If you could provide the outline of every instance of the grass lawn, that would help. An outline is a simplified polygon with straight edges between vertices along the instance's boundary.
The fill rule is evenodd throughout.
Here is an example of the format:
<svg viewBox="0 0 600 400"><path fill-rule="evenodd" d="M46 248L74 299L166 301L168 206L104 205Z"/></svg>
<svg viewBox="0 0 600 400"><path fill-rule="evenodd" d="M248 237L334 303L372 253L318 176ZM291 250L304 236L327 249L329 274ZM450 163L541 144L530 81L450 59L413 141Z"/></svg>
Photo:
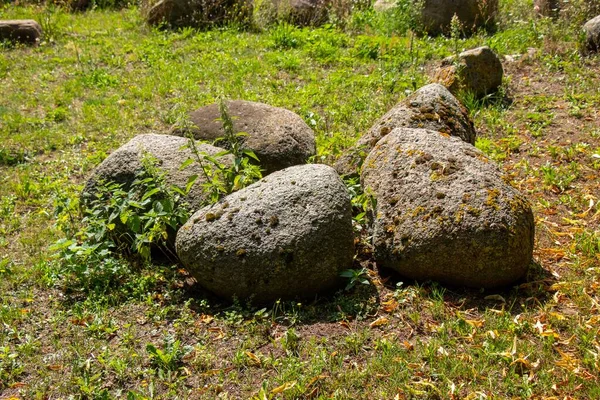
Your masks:
<svg viewBox="0 0 600 400"><path fill-rule="evenodd" d="M588 16L576 4L558 20L534 19L530 0L502 0L499 28L495 34L478 34L469 38L417 38L406 32L404 20L356 10L348 20L315 29L279 25L260 32L230 27L208 31L157 31L145 26L139 9L97 10L75 14L52 6L0 5L0 19L35 18L45 27L46 39L36 48L0 46L0 399L49 399L409 399L600 398L600 57L579 55L580 27ZM479 133L476 145L502 167L507 179L530 199L536 218L536 243L530 275L513 287L491 291L446 287L429 282L401 282L399 277L378 274L365 243L359 247L355 268L363 268L371 283L303 302L281 301L263 308L243 303L225 303L202 291L179 265L130 264L126 281L104 290L82 291L60 274L52 244L78 228L78 196L89 172L115 149L139 133L165 133L187 113L222 96L262 102L296 111L317 133L318 162L331 163L393 105L424 84L444 56L485 44L504 57L505 81L501 97L482 102L465 99Z"/></svg>

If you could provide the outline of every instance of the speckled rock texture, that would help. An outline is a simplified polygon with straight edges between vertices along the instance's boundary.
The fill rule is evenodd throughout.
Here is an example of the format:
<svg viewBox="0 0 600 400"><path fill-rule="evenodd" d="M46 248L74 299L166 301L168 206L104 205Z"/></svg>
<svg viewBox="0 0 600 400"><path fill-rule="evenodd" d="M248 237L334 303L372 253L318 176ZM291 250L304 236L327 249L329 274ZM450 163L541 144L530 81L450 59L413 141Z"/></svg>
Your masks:
<svg viewBox="0 0 600 400"><path fill-rule="evenodd" d="M34 20L0 20L0 42L7 41L15 43L20 43L32 45L39 43L41 39L43 31L39 23Z"/></svg>
<svg viewBox="0 0 600 400"><path fill-rule="evenodd" d="M379 266L392 269L407 277L420 280L434 280L445 284L488 288L509 285L524 276L532 259L534 239L534 220L530 205L518 191L503 181L500 170L473 146L449 135L426 130L400 128L394 130L379 141L364 162L361 179L364 187L372 192L377 200L373 230L374 255Z"/></svg>
<svg viewBox="0 0 600 400"><path fill-rule="evenodd" d="M249 299L257 303L269 302L280 298L311 297L338 284L340 271L351 267L354 253L352 220L350 200L344 184L332 168L324 165L305 165L292 167L274 173L258 182L228 196L215 205L201 209L179 230L176 240L177 253L182 263L202 286L220 296L227 298Z"/></svg>
<svg viewBox="0 0 600 400"><path fill-rule="evenodd" d="M206 181L199 163L194 163L183 169L179 169L186 160L193 157L191 150L184 148L190 141L186 138L175 136L155 134L143 134L135 137L108 156L94 171L86 183L82 195L82 204L97 191L97 187L102 181L122 183L126 187L134 182L136 174L142 169L142 157L147 153L156 159L160 168L166 172L166 184L185 188L189 178L193 175L198 175L197 179L186 199L190 212L194 212L206 204L207 197L201 185ZM204 144L197 144L198 150L211 155L220 153L224 149ZM223 162L232 162L232 157L222 157Z"/></svg>
<svg viewBox="0 0 600 400"><path fill-rule="evenodd" d="M600 49L600 14L586 23L583 28L585 33L586 38L585 43L586 49L591 52L598 52Z"/></svg>
<svg viewBox="0 0 600 400"><path fill-rule="evenodd" d="M405 99L389 111L374 124L365 135L360 138L354 148L336 162L335 167L340 174L345 175L355 173L364 158L381 138L396 128L402 127L413 128L420 128L437 131L461 138L464 142L475 144L476 131L467 110L442 84L430 84L421 88Z"/></svg>
<svg viewBox="0 0 600 400"><path fill-rule="evenodd" d="M225 102L229 113L233 120L234 130L238 132L244 132L249 135L242 138L245 147L254 151L260 161L261 167L265 170L264 175L295 165L304 164L308 161L308 158L316 154L315 135L311 128L303 121L301 117L291 111L261 103L239 100ZM171 133L181 135L191 132L196 139L212 141L224 136L219 109L216 103L200 108L189 115L195 126L186 130L174 128Z"/></svg>
<svg viewBox="0 0 600 400"><path fill-rule="evenodd" d="M457 61L456 57L449 57L443 60L440 67L436 71L434 75L433 80L445 86L455 95L462 91L466 91L470 92L477 98L482 98L489 94L495 93L502 84L503 74L503 69L502 64L498 56L487 46L483 46L460 53Z"/></svg>
<svg viewBox="0 0 600 400"><path fill-rule="evenodd" d="M461 31L465 33L471 33L481 28L491 30L495 28L495 19L498 12L498 0L424 0L421 16L424 31L430 35L450 34L452 17L456 14L461 23L462 28Z"/></svg>

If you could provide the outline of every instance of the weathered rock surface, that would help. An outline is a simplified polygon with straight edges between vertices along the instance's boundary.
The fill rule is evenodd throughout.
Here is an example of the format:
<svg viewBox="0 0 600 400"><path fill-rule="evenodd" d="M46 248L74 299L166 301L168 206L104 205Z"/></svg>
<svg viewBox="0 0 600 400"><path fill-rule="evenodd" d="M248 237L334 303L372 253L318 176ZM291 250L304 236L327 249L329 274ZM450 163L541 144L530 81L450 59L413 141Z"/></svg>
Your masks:
<svg viewBox="0 0 600 400"><path fill-rule="evenodd" d="M311 128L303 121L301 117L291 111L261 103L239 100L225 102L229 113L232 118L235 132L244 132L248 135L241 138L245 147L254 151L260 161L260 165L265 171L264 175L295 165L307 163L308 158L316 154L315 135ZM213 141L224 136L224 132L220 118L219 108L216 103L200 108L189 115L195 127L188 129L196 139ZM177 128L173 130L173 134L182 135L188 132Z"/></svg>
<svg viewBox="0 0 600 400"><path fill-rule="evenodd" d="M159 168L165 171L166 184L185 188L189 178L194 175L198 177L186 199L191 213L195 211L206 204L207 196L203 190L202 185L206 180L199 164L195 162L183 169L179 169L186 160L193 157L192 151L184 147L189 143L189 139L175 136L154 134L143 134L135 137L108 156L94 171L86 183L82 195L82 202L85 203L98 189L98 185L104 182L112 182L121 183L128 187L135 179L137 173L143 169L142 160L145 154L152 156L158 163ZM204 144L198 144L198 151L213 155L220 152L224 149ZM223 162L231 162L231 158L223 158Z"/></svg>
<svg viewBox="0 0 600 400"><path fill-rule="evenodd" d="M461 91L469 91L479 99L489 94L495 93L502 84L503 72L503 68L499 58L487 45L460 53L457 60L455 56L444 59L435 74L433 80L445 86L455 95Z"/></svg>
<svg viewBox="0 0 600 400"><path fill-rule="evenodd" d="M421 16L424 31L431 35L449 34L452 17L456 14L461 23L463 33L470 33L475 31L480 28L489 29L493 28L495 24L495 20L498 10L498 0L424 0Z"/></svg>
<svg viewBox="0 0 600 400"><path fill-rule="evenodd" d="M445 87L439 84L430 84L421 88L398 104L377 121L366 134L359 139L354 149L339 159L334 166L341 175L356 173L358 166L369 152L381 138L396 128L402 127L411 128L420 128L437 131L461 138L464 142L475 144L476 131L467 110Z"/></svg>
<svg viewBox="0 0 600 400"><path fill-rule="evenodd" d="M251 298L256 302L268 302L279 298L308 297L337 285L340 271L351 266L354 253L351 208L348 193L342 181L332 168L324 165L305 165L292 167L274 173L258 182L228 196L215 205L201 209L178 231L176 242L177 253L182 263L201 285L218 295L230 299L235 296L241 299Z"/></svg>
<svg viewBox="0 0 600 400"><path fill-rule="evenodd" d="M600 50L600 14L586 23L583 28L585 32L586 38L585 43L587 50L592 52L596 52Z"/></svg>
<svg viewBox="0 0 600 400"><path fill-rule="evenodd" d="M42 28L35 20L0 20L0 41L7 41L16 43L35 44L40 41L43 33Z"/></svg>
<svg viewBox="0 0 600 400"><path fill-rule="evenodd" d="M524 276L531 261L534 241L534 223L532 211L526 199L502 180L500 170L477 149L455 137L427 130L398 128L380 140L364 162L361 179L366 190L371 190L377 200L373 230L375 258L379 266L392 269L407 277L420 280L434 280L447 284L474 287L496 287L510 284Z"/></svg>
<svg viewBox="0 0 600 400"><path fill-rule="evenodd" d="M146 20L148 24L155 26L159 26L163 25L170 28L188 27L207 28L224 24L230 22L236 22L245 23L251 20L253 7L251 1L247 0L158 0L148 11L146 15Z"/></svg>
<svg viewBox="0 0 600 400"><path fill-rule="evenodd" d="M351 6L349 0L264 0L255 3L256 10L255 15L255 19L259 26L265 26L280 21L284 21L299 26L318 26L328 22L331 11L338 13ZM337 15L341 17L344 15Z"/></svg>

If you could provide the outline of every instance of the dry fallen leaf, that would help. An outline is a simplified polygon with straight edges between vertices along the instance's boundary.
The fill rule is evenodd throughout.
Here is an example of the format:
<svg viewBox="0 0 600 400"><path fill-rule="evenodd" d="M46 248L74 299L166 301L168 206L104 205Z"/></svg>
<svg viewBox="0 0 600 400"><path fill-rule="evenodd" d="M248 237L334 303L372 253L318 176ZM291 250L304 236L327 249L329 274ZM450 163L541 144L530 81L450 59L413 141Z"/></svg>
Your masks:
<svg viewBox="0 0 600 400"><path fill-rule="evenodd" d="M256 366L260 366L261 364L261 362L260 358L253 353L249 351L246 351L245 353L247 357L248 357L250 361L250 365Z"/></svg>
<svg viewBox="0 0 600 400"><path fill-rule="evenodd" d="M282 385L275 388L269 393L273 394L278 394L288 390L292 388L296 385L297 381L290 381L292 382L287 382Z"/></svg>
<svg viewBox="0 0 600 400"><path fill-rule="evenodd" d="M381 307L384 312L389 313L393 312L395 310L399 307L399 303L394 299L391 299L391 300L381 303L382 307Z"/></svg>
<svg viewBox="0 0 600 400"><path fill-rule="evenodd" d="M374 321L369 324L370 328L380 327L389 323L389 319L385 317L380 317Z"/></svg>

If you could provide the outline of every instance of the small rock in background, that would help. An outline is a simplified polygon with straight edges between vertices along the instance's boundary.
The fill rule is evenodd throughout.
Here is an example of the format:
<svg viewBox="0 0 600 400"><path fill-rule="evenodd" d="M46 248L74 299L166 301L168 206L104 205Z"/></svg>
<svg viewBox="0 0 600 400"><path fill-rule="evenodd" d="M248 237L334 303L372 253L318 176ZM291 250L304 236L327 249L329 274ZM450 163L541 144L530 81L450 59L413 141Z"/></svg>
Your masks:
<svg viewBox="0 0 600 400"><path fill-rule="evenodd" d="M534 0L534 11L537 16L542 17L549 17L554 18L558 17L560 10L560 0Z"/></svg>
<svg viewBox="0 0 600 400"><path fill-rule="evenodd" d="M261 167L265 170L264 175L295 165L305 164L311 156L316 154L315 136L313 131L304 121L301 117L291 111L261 103L239 100L225 102L228 112L232 119L235 132L245 132L247 136L241 137L244 147L254 151L260 161ZM171 132L176 135L183 135L189 133L199 140L213 141L224 136L223 128L218 103L199 108L190 114L190 119L194 126L187 128L174 127Z"/></svg>
<svg viewBox="0 0 600 400"><path fill-rule="evenodd" d="M459 53L458 59L455 55L443 60L441 66L436 70L433 80L447 87L452 93L456 95L462 91L470 92L477 98L482 98L490 94L495 93L502 84L503 74L503 68L500 59L488 46L484 46Z"/></svg>
<svg viewBox="0 0 600 400"><path fill-rule="evenodd" d="M473 146L457 138L437 132L420 129L397 128L380 140L364 162L361 178L365 190L371 190L377 201L373 231L374 256L378 266L392 269L412 279L433 280L446 284L474 287L497 287L511 284L525 275L531 262L534 242L534 220L530 204L518 191L503 181L500 170Z"/></svg>
<svg viewBox="0 0 600 400"><path fill-rule="evenodd" d="M229 23L229 22L250 23L253 8L252 1L248 0L160 0L152 5L146 14L146 20L148 24L155 26L164 26L170 28L191 27L204 29Z"/></svg>
<svg viewBox="0 0 600 400"><path fill-rule="evenodd" d="M498 0L424 0L421 15L421 22L425 33L435 36L443 34L446 35L450 34L452 17L456 14L461 24L461 31L464 33L471 33L480 28L491 29L495 26L495 20L498 10Z"/></svg>
<svg viewBox="0 0 600 400"><path fill-rule="evenodd" d="M586 49L591 52L598 52L600 49L600 14L586 23L583 28L585 32L586 37L585 42Z"/></svg>
<svg viewBox="0 0 600 400"><path fill-rule="evenodd" d="M339 18L343 18L351 10L352 6L351 0L263 0L259 2L255 2L255 10L254 14L255 22L258 26L265 27L272 24L284 21L297 26L320 26L329 21L330 17L334 14Z"/></svg>
<svg viewBox="0 0 600 400"><path fill-rule="evenodd" d="M176 240L177 253L182 263L202 286L220 296L227 298L251 299L258 303L272 301L279 298L312 297L318 293L335 287L339 283L340 271L351 267L354 254L354 237L352 225L351 205L346 187L332 167L312 164L292 167L276 172L256 183L225 197L218 203L200 210L179 230Z"/></svg>
<svg viewBox="0 0 600 400"><path fill-rule="evenodd" d="M476 136L476 131L467 110L445 87L439 84L430 84L421 88L398 104L377 121L358 141L355 147L339 158L335 165L336 170L343 175L349 175L357 172L358 167L364 158L380 139L394 129L399 127L414 128L421 128L446 133L452 136L460 137L463 141L474 144Z"/></svg>
<svg viewBox="0 0 600 400"><path fill-rule="evenodd" d="M33 45L40 42L43 32L42 27L35 20L0 20L0 41L7 41L15 43L20 43Z"/></svg>

